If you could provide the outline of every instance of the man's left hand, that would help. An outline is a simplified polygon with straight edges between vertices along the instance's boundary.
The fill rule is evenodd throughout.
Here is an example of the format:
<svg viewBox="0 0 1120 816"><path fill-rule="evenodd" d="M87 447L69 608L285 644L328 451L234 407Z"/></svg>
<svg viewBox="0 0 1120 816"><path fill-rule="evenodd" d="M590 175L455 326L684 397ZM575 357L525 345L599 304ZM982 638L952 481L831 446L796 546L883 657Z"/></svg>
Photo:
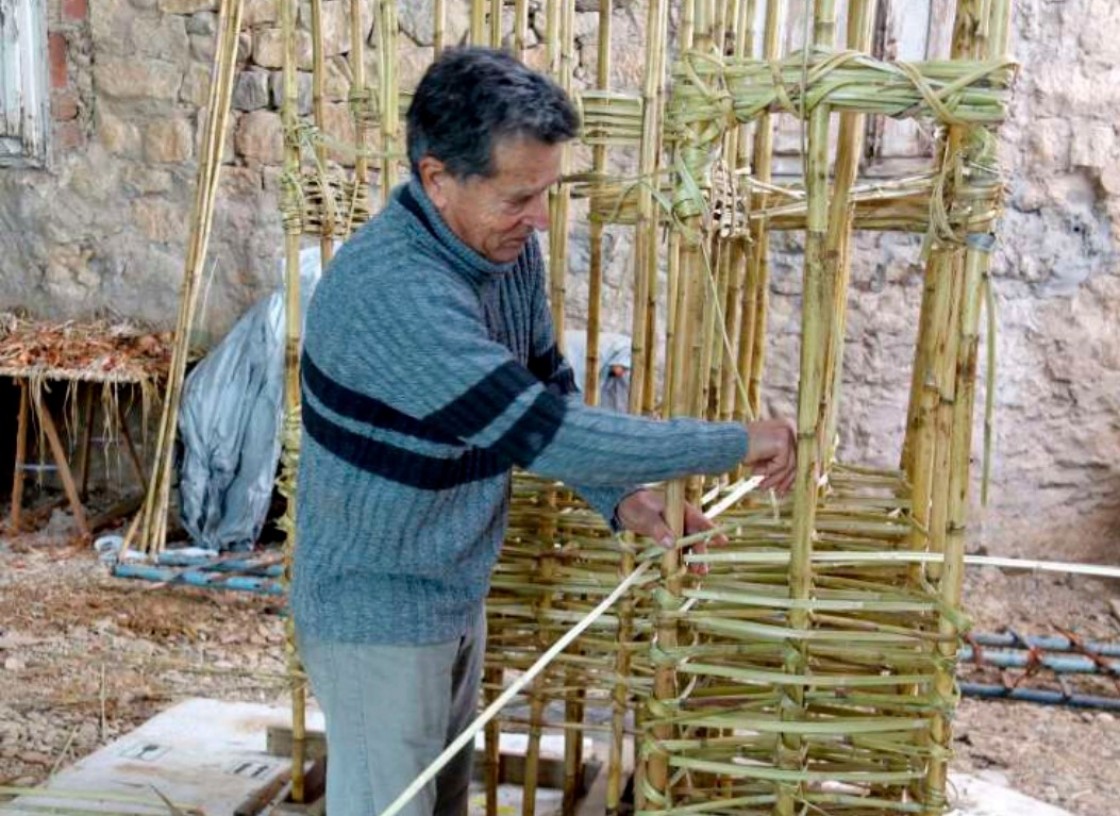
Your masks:
<svg viewBox="0 0 1120 816"><path fill-rule="evenodd" d="M631 494L620 502L616 511L617 518L627 530L639 535L648 536L667 549L673 547L676 539L667 520L667 507L663 495L655 491L643 489ZM698 508L686 503L684 522L686 536L713 529L715 525ZM707 564L691 564L689 570L694 574L703 575L708 572ZM707 544L702 542L692 545L688 550L701 555L707 551ZM728 543L724 535L715 535L709 542L715 545L722 545Z"/></svg>

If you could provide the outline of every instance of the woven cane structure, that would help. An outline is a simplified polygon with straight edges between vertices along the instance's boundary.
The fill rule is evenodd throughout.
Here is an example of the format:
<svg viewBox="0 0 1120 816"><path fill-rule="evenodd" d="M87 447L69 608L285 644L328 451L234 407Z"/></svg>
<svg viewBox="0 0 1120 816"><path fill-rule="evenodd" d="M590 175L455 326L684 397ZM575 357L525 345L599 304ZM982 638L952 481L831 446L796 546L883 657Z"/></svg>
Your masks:
<svg viewBox="0 0 1120 816"><path fill-rule="evenodd" d="M565 181L551 194L550 290L558 335L563 329L572 199L585 199L590 243L587 392L594 400L605 230L631 230L634 249L632 412L745 421L760 411L767 337L770 234L795 229L804 236L796 488L786 501L752 494L742 473L711 484L698 479L667 485L672 523L680 533L685 499L710 509L731 543L704 556L665 552L659 568L527 686L524 706L503 722L528 731L523 814L533 816L542 731L558 729L566 735L565 812L575 808L584 732L599 732L610 742L608 811L620 809L631 743L637 811L688 814L936 814L945 811L954 686L979 327L1002 188L994 147L1015 68L1006 58L1009 0L957 0L951 52L925 62L884 61L871 56L874 4L868 0L652 0L637 7L645 16L645 42L614 45L645 50L642 88L611 88L611 0L601 0L594 86L575 93L575 0L550 0L532 9L546 20L543 63L581 106L585 152L574 145L564 154ZM286 43L284 210L290 305L298 303L298 252L302 235L318 236L323 254L370 216L404 172L401 112L408 102L397 80L397 3L351 0L349 58L351 142L326 135L321 2L310 0L315 103L307 121L296 115L295 1L281 0ZM493 581L485 690L491 697L630 574L649 544L617 538L563 486L518 476L507 545ZM895 470L873 469L835 459L853 230L897 230L924 234L925 278L902 459ZM927 172L892 180L859 178L867 116L920 119L937 133L934 159ZM505 45L525 56L531 3L434 0L434 54L450 44L447 19L453 5L469 6L469 43ZM196 227L208 229L217 156L240 12L239 0L226 0L218 52ZM289 407L282 487L289 496L298 456L298 309L289 308ZM801 132L800 179L774 175L774 137L778 116L794 117ZM292 796L301 799L303 680L293 657L296 750ZM805 24L804 48L779 53L781 20L795 5ZM497 736L501 721L487 726L488 812L497 813ZM159 514L147 513L142 541L160 542ZM710 565L703 579L687 573L687 563Z"/></svg>

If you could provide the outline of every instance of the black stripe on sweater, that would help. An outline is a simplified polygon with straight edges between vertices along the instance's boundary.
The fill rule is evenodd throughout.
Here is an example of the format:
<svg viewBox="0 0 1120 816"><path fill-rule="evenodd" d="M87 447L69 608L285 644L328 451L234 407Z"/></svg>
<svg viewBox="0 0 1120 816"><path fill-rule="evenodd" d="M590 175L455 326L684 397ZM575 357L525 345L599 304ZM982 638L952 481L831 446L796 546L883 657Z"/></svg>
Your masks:
<svg viewBox="0 0 1120 816"><path fill-rule="evenodd" d="M493 444L492 448L521 467L529 467L539 454L554 438L564 420L567 404L565 400L548 391L544 391L538 395L533 404L513 425L506 433Z"/></svg>
<svg viewBox="0 0 1120 816"><path fill-rule="evenodd" d="M301 361L301 371L305 392L315 396L320 403L334 413L379 429L392 431L415 438L443 444L462 445L462 439L481 431L503 413L518 396L538 382L523 367L511 361L502 365L443 408L421 419L414 418L377 399L353 390L333 380L317 366L305 349ZM531 407L489 448L521 466L528 464L553 438L563 420L566 404L553 394L546 392L538 395ZM365 439L361 434L352 434L359 439Z"/></svg>
<svg viewBox="0 0 1120 816"><path fill-rule="evenodd" d="M336 414L361 422L367 423L376 428L392 431L427 441L445 444L460 444L460 440L432 423L416 419L375 398L348 388L332 379L317 366L305 350L301 356L301 371L304 387L324 406Z"/></svg>
<svg viewBox="0 0 1120 816"><path fill-rule="evenodd" d="M439 491L501 475L510 469L512 463L493 450L469 448L460 456L452 459L434 457L410 451L366 437L340 426L318 412L305 400L301 408L303 426L311 437L329 452L357 468L397 483L424 490Z"/></svg>
<svg viewBox="0 0 1120 816"><path fill-rule="evenodd" d="M527 366L530 372L553 392L562 395L572 394L578 390L571 367L567 364L557 345L553 344L551 348L542 354L531 356Z"/></svg>
<svg viewBox="0 0 1120 816"><path fill-rule="evenodd" d="M539 381L523 366L513 361L507 361L493 370L467 390L441 408L425 417L424 421L449 431L461 439L470 437L482 431L503 414L516 399L529 389L539 385Z"/></svg>

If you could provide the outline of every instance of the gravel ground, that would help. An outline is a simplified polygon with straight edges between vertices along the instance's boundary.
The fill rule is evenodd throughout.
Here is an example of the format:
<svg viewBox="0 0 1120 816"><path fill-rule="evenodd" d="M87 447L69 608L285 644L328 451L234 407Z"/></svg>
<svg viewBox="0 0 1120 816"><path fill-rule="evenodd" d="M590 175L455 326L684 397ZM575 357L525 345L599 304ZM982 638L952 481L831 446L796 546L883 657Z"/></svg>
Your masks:
<svg viewBox="0 0 1120 816"><path fill-rule="evenodd" d="M172 703L193 696L285 704L284 625L275 600L235 593L221 593L112 579L87 547L75 547L53 522L44 533L0 540L0 785L35 785L57 769L125 733ZM1085 816L1120 815L1120 717L1104 712L964 699L959 708L955 734L956 768L1004 781L1027 794ZM988 568L969 574L965 596L977 631L995 631L1009 626L1024 634L1053 633L1063 628L1093 639L1120 641L1120 621L1110 613L1109 599L1120 597L1120 585L1080 578L1008 574ZM1101 679L1077 682L1085 693L1120 695L1118 688ZM966 669L967 676L993 679L992 670ZM1030 679L1033 686L1050 680L1041 674Z"/></svg>

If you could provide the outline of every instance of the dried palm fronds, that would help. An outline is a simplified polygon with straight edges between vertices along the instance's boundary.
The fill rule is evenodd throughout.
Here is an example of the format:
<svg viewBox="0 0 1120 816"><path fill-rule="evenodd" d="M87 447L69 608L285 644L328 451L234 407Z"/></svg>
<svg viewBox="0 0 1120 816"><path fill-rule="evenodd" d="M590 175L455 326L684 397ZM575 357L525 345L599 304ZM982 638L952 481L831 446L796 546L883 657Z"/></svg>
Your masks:
<svg viewBox="0 0 1120 816"><path fill-rule="evenodd" d="M171 338L168 332L153 332L128 322L110 320L47 322L6 314L0 320L0 376L81 381L158 384L166 378L171 354Z"/></svg>

